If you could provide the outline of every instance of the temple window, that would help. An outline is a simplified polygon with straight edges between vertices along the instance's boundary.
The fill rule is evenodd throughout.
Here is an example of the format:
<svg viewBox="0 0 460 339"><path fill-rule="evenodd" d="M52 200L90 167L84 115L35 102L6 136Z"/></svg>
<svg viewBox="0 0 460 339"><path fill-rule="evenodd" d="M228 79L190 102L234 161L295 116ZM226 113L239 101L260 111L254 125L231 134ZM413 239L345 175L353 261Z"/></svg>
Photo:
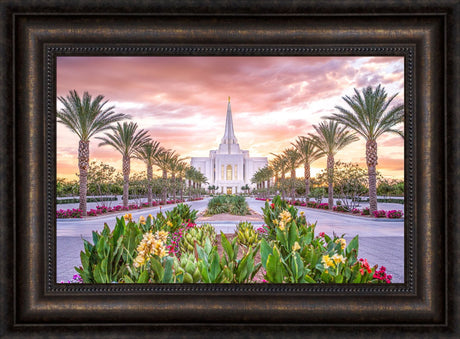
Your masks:
<svg viewBox="0 0 460 339"><path fill-rule="evenodd" d="M226 180L232 180L232 167L231 165L227 165L227 167L226 172L227 172L226 176Z"/></svg>

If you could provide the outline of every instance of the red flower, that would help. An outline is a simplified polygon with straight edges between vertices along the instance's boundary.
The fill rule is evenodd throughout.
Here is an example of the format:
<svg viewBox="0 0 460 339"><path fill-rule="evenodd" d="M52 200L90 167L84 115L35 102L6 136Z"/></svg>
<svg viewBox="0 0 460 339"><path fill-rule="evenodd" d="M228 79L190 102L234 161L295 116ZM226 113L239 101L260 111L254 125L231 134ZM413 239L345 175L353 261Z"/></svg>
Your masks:
<svg viewBox="0 0 460 339"><path fill-rule="evenodd" d="M271 205L270 205L273 210L275 206L273 202Z"/></svg>

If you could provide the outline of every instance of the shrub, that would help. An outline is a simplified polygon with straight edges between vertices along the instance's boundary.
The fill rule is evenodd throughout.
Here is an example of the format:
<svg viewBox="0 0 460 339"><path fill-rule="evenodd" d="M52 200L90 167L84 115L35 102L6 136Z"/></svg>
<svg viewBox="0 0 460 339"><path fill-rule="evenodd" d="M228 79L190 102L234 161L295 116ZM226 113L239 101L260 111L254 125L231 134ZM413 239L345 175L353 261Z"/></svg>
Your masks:
<svg viewBox="0 0 460 339"><path fill-rule="evenodd" d="M321 203L317 205L316 208L320 209L324 209L327 210L329 208L328 203Z"/></svg>
<svg viewBox="0 0 460 339"><path fill-rule="evenodd" d="M65 210L61 209L56 211L56 217L59 218L81 218L82 216L82 211L79 209L69 209Z"/></svg>
<svg viewBox="0 0 460 339"><path fill-rule="evenodd" d="M374 217L378 218L382 218L386 217L386 211L382 210L378 210L373 212L374 216Z"/></svg>
<svg viewBox="0 0 460 339"><path fill-rule="evenodd" d="M126 272L128 266L133 263L133 258L135 253L136 247L142 238L142 230L128 215L124 217L116 219L116 224L112 232L106 223L101 233L94 231L92 232L93 243L83 239L84 243L84 251L80 252L81 266L75 268L80 275L84 283L110 283L119 281Z"/></svg>
<svg viewBox="0 0 460 339"><path fill-rule="evenodd" d="M351 210L352 214L356 214L360 213L360 210L356 208L354 208Z"/></svg>
<svg viewBox="0 0 460 339"><path fill-rule="evenodd" d="M212 215L224 213L230 213L234 215L246 215L250 213L248 205L245 199L246 198L242 196L238 196L223 195L217 196L213 198L209 201L206 214L208 215Z"/></svg>
<svg viewBox="0 0 460 339"><path fill-rule="evenodd" d="M308 207L317 208L315 207L319 204L317 202L313 201L308 201L307 204Z"/></svg>
<svg viewBox="0 0 460 339"><path fill-rule="evenodd" d="M336 205L338 206L334 206L333 209L334 211L341 212L347 212L349 211L347 207L343 205Z"/></svg>
<svg viewBox="0 0 460 339"><path fill-rule="evenodd" d="M365 207L361 212L361 215L370 215L370 212L369 207Z"/></svg>
<svg viewBox="0 0 460 339"><path fill-rule="evenodd" d="M400 210L391 210L387 212L387 218L401 218L403 215L402 211Z"/></svg>
<svg viewBox="0 0 460 339"><path fill-rule="evenodd" d="M164 215L161 211L158 213L153 223L153 230L164 230L173 233L177 231L183 224L190 223L194 223L196 219L197 214L197 210L191 210L190 205L183 204L179 204L170 211L166 211Z"/></svg>
<svg viewBox="0 0 460 339"><path fill-rule="evenodd" d="M272 208L267 202L264 211L265 222L269 225L275 225L274 236L261 239L261 261L266 273L264 278L269 282L276 283L377 283L382 281L373 277L378 266L371 267L365 258L358 260L358 236L354 237L348 245L343 237L330 237L322 232L318 237L314 237L315 224L309 224L303 219L296 216L297 209L285 205L275 197L272 202L276 205Z"/></svg>

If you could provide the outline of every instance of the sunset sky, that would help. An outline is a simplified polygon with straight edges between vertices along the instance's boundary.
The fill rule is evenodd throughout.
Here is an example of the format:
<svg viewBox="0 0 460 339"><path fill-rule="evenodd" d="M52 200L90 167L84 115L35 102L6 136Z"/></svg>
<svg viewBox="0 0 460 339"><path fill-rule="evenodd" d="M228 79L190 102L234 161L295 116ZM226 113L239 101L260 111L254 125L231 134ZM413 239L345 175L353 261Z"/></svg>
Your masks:
<svg viewBox="0 0 460 339"><path fill-rule="evenodd" d="M94 97L101 94L109 100L108 105L114 105L117 112L129 114L139 127L149 131L151 138L158 141L166 148L173 149L184 157L209 156L209 150L217 148L224 133L227 99L230 95L235 133L242 149L248 149L251 156L266 156L271 159L270 153L279 153L299 136L314 132L312 125L317 125L324 117L336 112L335 106L348 107L341 97L353 94L353 88L361 89L366 86L382 84L390 95L399 93L392 103L397 104L403 103L404 93L404 57L57 57L57 96L65 96L74 88L81 96L86 90ZM378 139L378 171L386 176L402 179L404 164L403 138L395 134L387 134ZM63 125L57 123L57 178L75 179L78 171L78 138ZM90 142L90 159L107 163L121 171L121 155L109 146L98 147L100 140L93 138ZM365 168L365 142L361 139L337 153L336 160L357 162ZM312 164L312 177L327 165L324 158ZM143 163L137 160L131 160L131 173L145 170ZM303 169L299 169L299 176L303 176ZM63 106L58 102L58 110Z"/></svg>

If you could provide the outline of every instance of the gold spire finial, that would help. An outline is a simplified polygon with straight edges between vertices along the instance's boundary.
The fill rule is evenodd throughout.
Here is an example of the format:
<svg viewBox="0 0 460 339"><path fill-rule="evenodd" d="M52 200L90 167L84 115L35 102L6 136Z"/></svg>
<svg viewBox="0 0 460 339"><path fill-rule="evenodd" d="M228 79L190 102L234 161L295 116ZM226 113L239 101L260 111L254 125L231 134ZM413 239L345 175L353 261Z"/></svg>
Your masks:
<svg viewBox="0 0 460 339"><path fill-rule="evenodd" d="M230 104L230 96L228 96L228 101Z"/></svg>

